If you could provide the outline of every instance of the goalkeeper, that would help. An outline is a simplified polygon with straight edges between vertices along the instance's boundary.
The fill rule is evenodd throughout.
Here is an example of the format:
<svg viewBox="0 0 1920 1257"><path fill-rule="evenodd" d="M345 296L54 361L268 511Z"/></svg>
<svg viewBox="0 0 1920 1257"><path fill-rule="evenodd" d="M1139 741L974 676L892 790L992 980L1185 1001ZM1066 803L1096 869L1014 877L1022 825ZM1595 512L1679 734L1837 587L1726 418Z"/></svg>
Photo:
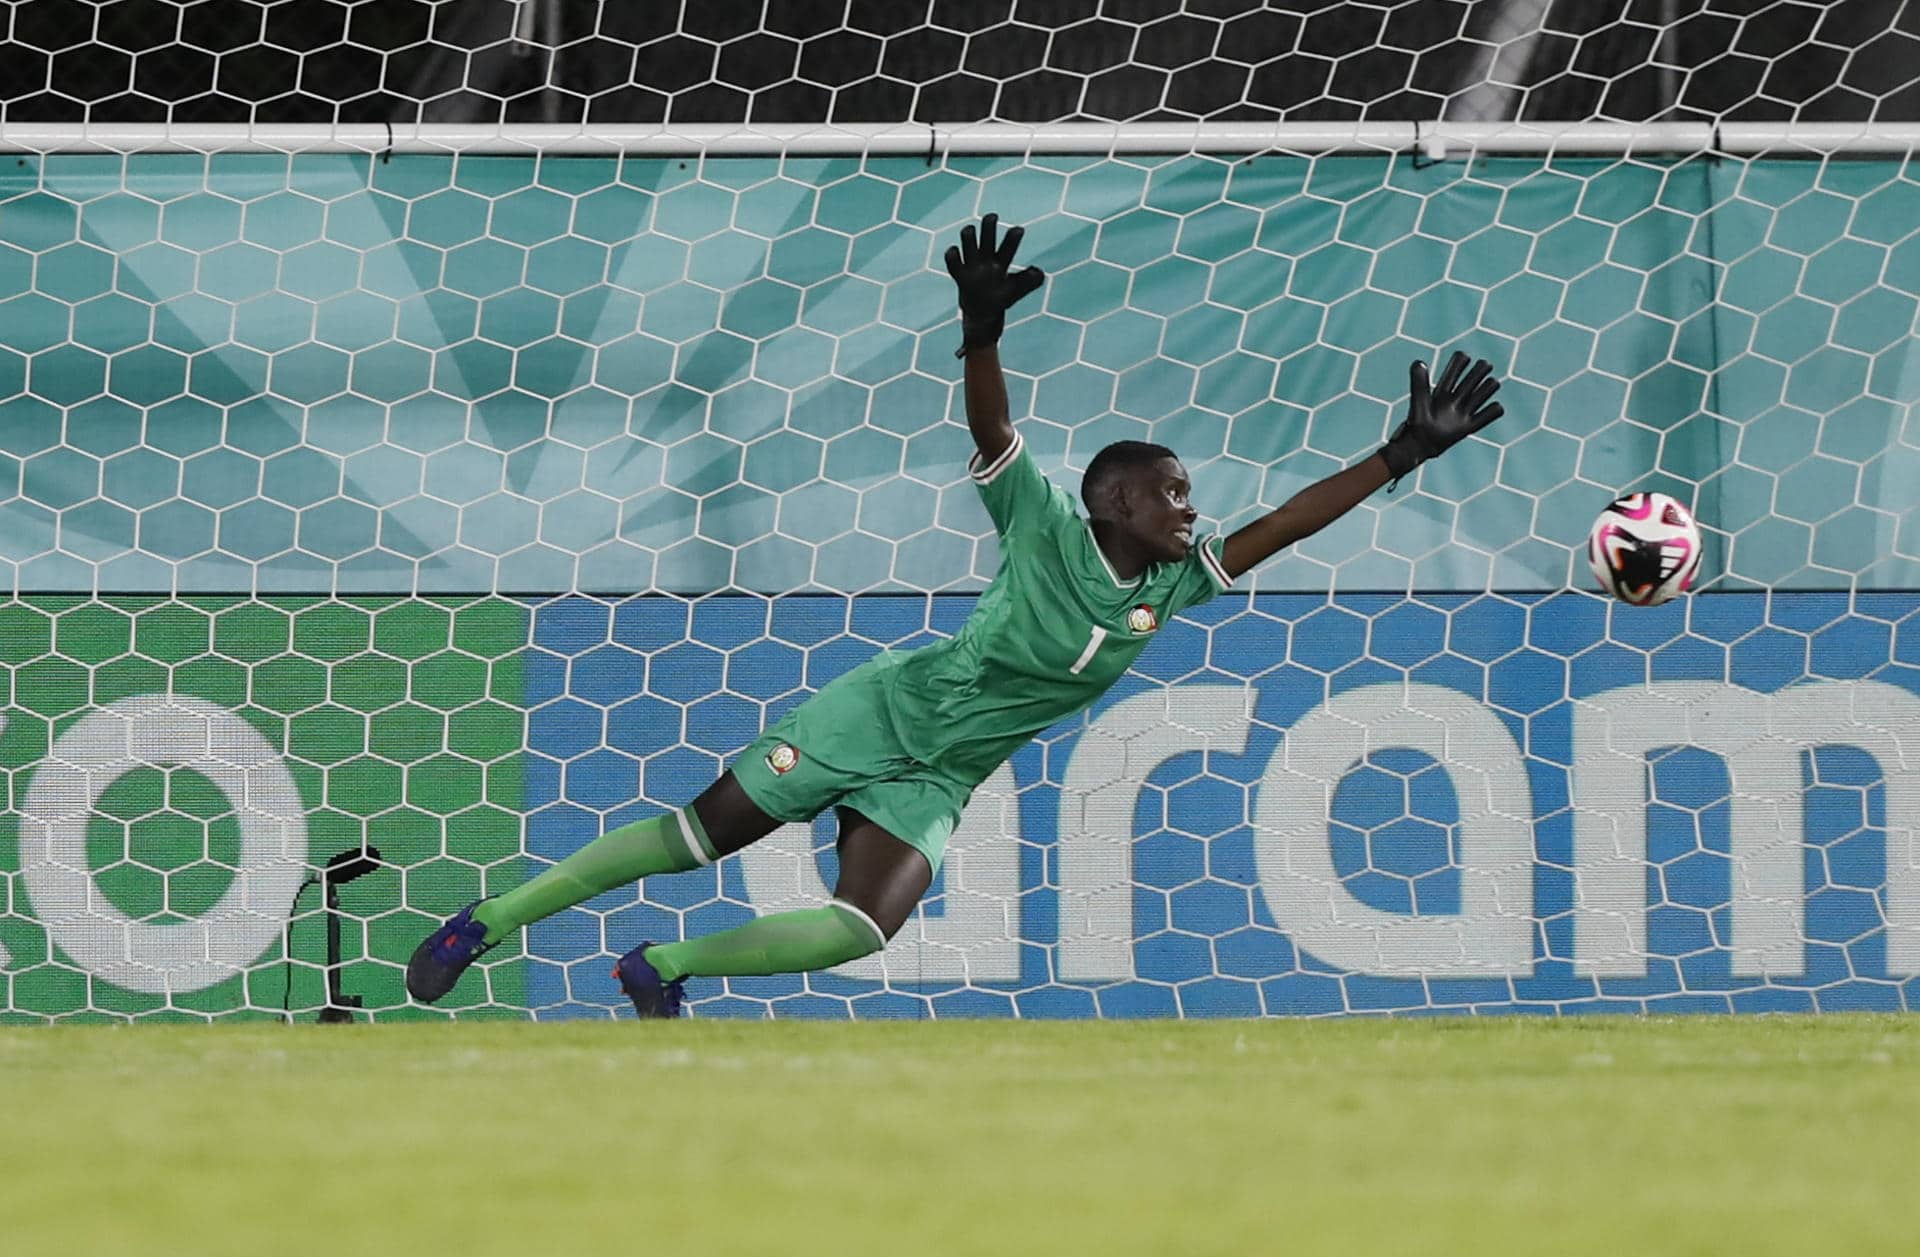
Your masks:
<svg viewBox="0 0 1920 1257"><path fill-rule="evenodd" d="M809 820L830 806L837 811L839 878L828 906L767 915L730 930L667 944L643 943L619 959L613 973L642 1017L677 1017L685 979L824 970L879 950L901 928L930 884L961 811L976 786L1034 735L1089 706L1117 681L1170 617L1211 598L1270 555L1322 529L1381 487L1501 417L1491 365L1455 352L1437 383L1414 361L1408 416L1380 451L1317 483L1230 536L1195 538L1189 478L1173 450L1132 440L1106 446L1090 462L1080 491L1088 517L1043 476L1010 419L998 348L1007 310L1043 283L1039 268L1012 269L1022 229L1001 236L990 214L945 253L962 314L966 418L977 449L969 470L1000 538L1001 568L956 636L909 652L884 652L832 682L772 726L688 807L613 829L513 891L469 905L420 943L407 968L407 990L424 1003L443 998L469 964L517 929L638 878L702 867L758 841L783 823Z"/></svg>

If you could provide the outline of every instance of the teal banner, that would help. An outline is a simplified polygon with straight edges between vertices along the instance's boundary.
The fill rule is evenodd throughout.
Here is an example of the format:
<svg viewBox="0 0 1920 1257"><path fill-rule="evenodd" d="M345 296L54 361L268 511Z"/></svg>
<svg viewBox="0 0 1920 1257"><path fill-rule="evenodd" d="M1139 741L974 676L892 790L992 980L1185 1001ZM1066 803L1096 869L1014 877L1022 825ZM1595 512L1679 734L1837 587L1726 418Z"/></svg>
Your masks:
<svg viewBox="0 0 1920 1257"><path fill-rule="evenodd" d="M1920 579L1912 485L1920 482L1920 360L1912 341L1920 271L1920 193L1900 162L1848 162L1321 158L715 159L150 156L19 159L0 175L0 583L32 592L761 592L979 589L994 568L990 529L965 478L951 290L938 256L962 224L988 208L1029 227L1025 256L1052 276L1007 333L1015 409L1046 469L1069 486L1102 443L1129 436L1169 443L1191 464L1206 526L1239 524L1377 444L1393 425L1409 360L1460 346L1494 359L1509 381L1499 427L1260 571L1260 590L1552 590L1585 583L1580 552L1589 519L1617 491L1658 487L1694 504L1708 531L1707 588L1913 587Z"/></svg>

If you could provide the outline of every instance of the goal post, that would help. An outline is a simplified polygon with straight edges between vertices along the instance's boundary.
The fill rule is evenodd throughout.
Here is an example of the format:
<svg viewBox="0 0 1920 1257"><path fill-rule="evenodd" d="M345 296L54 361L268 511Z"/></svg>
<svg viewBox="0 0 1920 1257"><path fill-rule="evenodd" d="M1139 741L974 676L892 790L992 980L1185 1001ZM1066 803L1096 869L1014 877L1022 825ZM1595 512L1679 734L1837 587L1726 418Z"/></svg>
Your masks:
<svg viewBox="0 0 1920 1257"><path fill-rule="evenodd" d="M966 477L951 292L939 253L984 211L1021 224L1048 285L1011 318L1003 352L1018 421L1044 471L1066 489L1109 440L1162 440L1189 464L1204 529L1232 529L1377 446L1398 420L1409 361L1464 348L1496 361L1505 420L1172 624L1113 693L1021 751L974 796L929 900L886 952L826 974L705 984L691 992L697 1016L1096 1016L1914 1007L1920 970L1920 802L1903 769L1919 751L1920 199L1911 83L1864 79L1864 52L1832 77L1874 107L1707 108L1711 57L1674 82L1634 77L1695 45L1695 5L1627 68L1605 61L1630 31L1583 27L1551 75L1557 6L1474 6L1538 12L1527 93L1590 73L1646 95L1643 108L1466 118L1496 105L1338 108L1413 30L1454 70L1521 39L1416 3L1344 53L1311 21L1276 64L1325 54L1328 88L1299 107L1268 108L1251 74L1225 105L1178 118L1178 66L1122 118L996 110L962 121L599 118L509 121L366 120L342 102L326 122L250 103L250 117L152 118L118 95L78 119L21 95L0 119L0 765L16 807L0 820L0 1020L310 1016L325 1000L317 874L339 852L377 846L386 866L343 887L347 988L379 1020L435 1015L406 1003L399 965L431 922L570 853L604 829L688 801L769 721L871 654L953 633L997 568L991 528ZM830 825L790 827L720 866L607 893L494 952L446 1006L460 1015L609 1017L622 1009L607 952L824 900L835 869ZM1702 593L1651 610L1590 594L1582 547L1593 514L1630 489L1668 491L1696 509L1709 544ZM962 41L1051 32L1041 64L1074 58L1075 24L1008 5L1011 17ZM1755 18L1733 42L1771 64L1798 64ZM577 6L523 6L531 36L576 28ZM730 47L737 37L682 14L666 38ZM1417 63L1367 101L1428 91ZM1220 36L1181 65L1226 72Z"/></svg>
<svg viewBox="0 0 1920 1257"><path fill-rule="evenodd" d="M676 124L490 124L467 123L355 124L296 123L236 124L76 123L0 124L0 153L314 153L599 156L923 156L1117 155L1142 153L1258 155L1418 154L1422 156L1698 154L1785 158L1830 155L1907 156L1920 144L1920 122L1680 122L1552 121L1461 122L1411 120L1403 122L1303 123L1170 123L1062 122L1034 125L1001 122Z"/></svg>

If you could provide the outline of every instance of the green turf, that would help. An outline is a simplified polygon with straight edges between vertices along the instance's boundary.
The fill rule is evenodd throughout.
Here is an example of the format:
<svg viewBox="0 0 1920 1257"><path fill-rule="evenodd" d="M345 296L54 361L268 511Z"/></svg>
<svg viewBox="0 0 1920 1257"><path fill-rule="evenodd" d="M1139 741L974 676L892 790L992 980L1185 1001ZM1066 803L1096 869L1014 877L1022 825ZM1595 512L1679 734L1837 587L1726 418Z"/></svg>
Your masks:
<svg viewBox="0 0 1920 1257"><path fill-rule="evenodd" d="M742 1254L1533 1254L1911 1254L1920 1231L1920 1018L1827 1018L1148 1023L791 1023L19 1028L0 1030L5 1200L0 1246L9 1254Z"/></svg>

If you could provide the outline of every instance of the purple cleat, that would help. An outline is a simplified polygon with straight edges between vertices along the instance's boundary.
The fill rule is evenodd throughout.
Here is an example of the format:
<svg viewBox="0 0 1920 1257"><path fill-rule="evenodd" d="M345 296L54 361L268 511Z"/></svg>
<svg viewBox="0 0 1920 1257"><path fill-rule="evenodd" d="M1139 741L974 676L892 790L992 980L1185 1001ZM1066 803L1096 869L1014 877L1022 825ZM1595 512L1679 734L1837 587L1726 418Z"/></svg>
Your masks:
<svg viewBox="0 0 1920 1257"><path fill-rule="evenodd" d="M674 1019L679 1018L683 999L684 978L665 983L659 973L645 957L645 952L655 944L644 942L620 958L613 971L623 991L631 999L639 1017L645 1019Z"/></svg>
<svg viewBox="0 0 1920 1257"><path fill-rule="evenodd" d="M486 926L471 915L483 900L476 900L437 928L417 946L408 963L405 981L409 996L422 1003L434 1003L450 991L470 964L491 948L485 941Z"/></svg>

